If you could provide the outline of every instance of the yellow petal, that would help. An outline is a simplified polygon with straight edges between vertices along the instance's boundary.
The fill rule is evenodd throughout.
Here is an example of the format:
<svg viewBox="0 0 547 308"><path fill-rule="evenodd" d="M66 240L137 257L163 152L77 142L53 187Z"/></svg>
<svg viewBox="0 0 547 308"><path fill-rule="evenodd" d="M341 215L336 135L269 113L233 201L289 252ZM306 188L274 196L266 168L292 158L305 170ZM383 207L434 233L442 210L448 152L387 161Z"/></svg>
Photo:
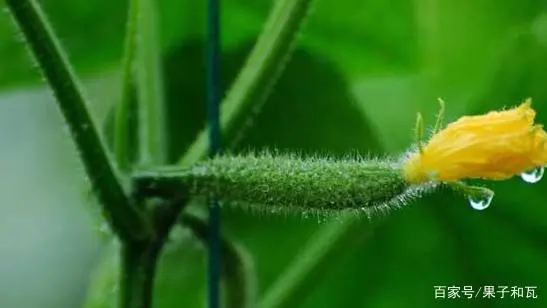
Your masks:
<svg viewBox="0 0 547 308"><path fill-rule="evenodd" d="M443 181L452 181L477 178L493 180L504 180L528 170L547 164L547 135L542 126L534 125L535 112L531 106L531 100L528 99L518 107L503 111L493 111L483 115L473 116L465 116L450 124L443 130L434 135L423 148L423 153L415 152L404 162L404 175L409 182L418 184L432 180Z"/></svg>

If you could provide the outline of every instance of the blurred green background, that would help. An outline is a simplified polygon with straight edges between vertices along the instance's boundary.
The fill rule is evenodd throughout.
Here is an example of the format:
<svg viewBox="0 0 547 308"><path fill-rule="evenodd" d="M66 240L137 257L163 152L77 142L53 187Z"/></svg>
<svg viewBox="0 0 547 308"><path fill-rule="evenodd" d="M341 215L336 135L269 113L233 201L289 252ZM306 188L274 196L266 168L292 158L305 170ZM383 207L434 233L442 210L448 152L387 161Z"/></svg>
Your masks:
<svg viewBox="0 0 547 308"><path fill-rule="evenodd" d="M225 145L242 135L235 149L275 147L285 151L339 155L356 151L378 155L400 155L412 143L412 129L416 112L421 111L430 128L438 109L437 96L447 101L447 122L466 114L474 114L516 105L525 97L533 97L539 123L547 123L547 5L545 1L369 0L316 0L292 56L271 95L251 122L242 120L235 135L226 136ZM504 182L485 184L497 192L491 207L482 212L473 210L464 198L441 192L413 203L372 225L364 220L353 230L350 239L330 247L336 252L299 293L299 307L455 307L465 305L479 307L547 307L547 210L545 206L547 180L530 186L517 177ZM101 230L101 223L82 168L60 114L6 13L0 16L0 160L0 194L0 307L80 307L88 289L106 301L93 307L108 307L117 287L108 282L115 273L111 270L112 246ZM106 128L110 108L120 97L120 68L127 1L65 1L41 0L91 98L94 115ZM169 113L170 157L175 162L203 126L205 115L205 64L204 60L205 0L159 0L162 51ZM329 221L285 215L274 216L260 215L224 206L222 226L225 234L246 247L255 262L261 295L291 263L314 232L325 227ZM155 307L201 307L205 296L204 252L201 246L185 239L184 234L169 247L160 266ZM222 10L223 85L228 87L248 54L272 6L272 0L224 0ZM434 299L435 286L537 286L537 299Z"/></svg>

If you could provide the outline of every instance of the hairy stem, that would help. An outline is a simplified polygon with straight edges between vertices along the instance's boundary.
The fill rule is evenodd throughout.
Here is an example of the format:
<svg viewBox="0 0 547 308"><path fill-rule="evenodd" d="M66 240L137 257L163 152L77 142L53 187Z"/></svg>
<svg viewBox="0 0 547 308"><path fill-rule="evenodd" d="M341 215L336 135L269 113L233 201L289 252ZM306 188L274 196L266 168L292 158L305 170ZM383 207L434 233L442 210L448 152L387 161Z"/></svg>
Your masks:
<svg viewBox="0 0 547 308"><path fill-rule="evenodd" d="M104 212L113 229L123 241L129 242L141 240L150 236L151 230L144 217L131 202L127 197L109 158L105 147L88 109L82 90L72 69L42 10L34 0L6 0L7 5L23 34L32 53L36 59L46 79L52 88L57 100L58 106L63 114L80 155L93 188L103 206Z"/></svg>
<svg viewBox="0 0 547 308"><path fill-rule="evenodd" d="M304 20L311 4L312 0L277 0L260 36L249 57L222 103L220 113L220 127L222 132L229 132L234 129L233 125L235 119L241 116L243 112L259 101L258 97L266 93L281 70ZM196 139L179 161L183 165L190 165L206 155L208 143L208 126L204 131L200 132Z"/></svg>

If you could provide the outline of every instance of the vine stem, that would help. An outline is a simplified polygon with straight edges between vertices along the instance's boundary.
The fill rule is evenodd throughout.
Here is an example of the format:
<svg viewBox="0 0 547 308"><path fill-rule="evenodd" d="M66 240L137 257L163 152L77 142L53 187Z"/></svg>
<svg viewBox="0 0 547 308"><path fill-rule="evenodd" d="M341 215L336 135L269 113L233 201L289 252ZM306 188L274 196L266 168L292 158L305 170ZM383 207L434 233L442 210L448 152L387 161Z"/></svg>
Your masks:
<svg viewBox="0 0 547 308"><path fill-rule="evenodd" d="M163 164L166 156L166 150L164 102L162 73L161 64L161 56L159 50L159 38L157 32L157 1L151 0L133 0L131 5L139 7L135 11L137 36L136 38L135 64L138 100L138 130L139 164L146 166Z"/></svg>
<svg viewBox="0 0 547 308"><path fill-rule="evenodd" d="M97 128L90 114L80 85L43 11L35 0L6 0L7 6L26 40L27 44L53 91L58 105L68 125L72 138L75 142L93 189L97 195L103 207L103 211L112 228L124 242L136 242L150 237L152 232L150 226L144 216L131 201L125 193L116 171L111 161Z"/></svg>
<svg viewBox="0 0 547 308"><path fill-rule="evenodd" d="M134 67L135 57L135 51L137 47L137 23L139 8L138 1L130 1L127 18L124 47L122 87L121 100L115 107L114 132L113 148L118 167L123 171L129 171L131 166L131 161L129 153L130 132L129 128L130 116L130 112L134 107L136 95L135 91L136 79Z"/></svg>
<svg viewBox="0 0 547 308"><path fill-rule="evenodd" d="M119 308L147 308L152 307L153 284L157 266L157 258L162 245L164 244L159 245L152 242L144 242L133 244L122 244L121 249L120 301Z"/></svg>

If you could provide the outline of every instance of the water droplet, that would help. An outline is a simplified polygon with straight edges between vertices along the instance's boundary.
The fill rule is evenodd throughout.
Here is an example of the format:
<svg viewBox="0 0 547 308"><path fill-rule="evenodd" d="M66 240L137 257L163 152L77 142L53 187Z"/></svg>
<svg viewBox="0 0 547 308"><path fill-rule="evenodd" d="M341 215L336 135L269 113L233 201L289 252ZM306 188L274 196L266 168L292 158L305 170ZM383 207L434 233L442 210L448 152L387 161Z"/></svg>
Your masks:
<svg viewBox="0 0 547 308"><path fill-rule="evenodd" d="M468 196L468 199L470 204L473 209L478 210L483 210L489 207L491 203L493 198L493 194L485 194L487 195L477 196Z"/></svg>
<svg viewBox="0 0 547 308"><path fill-rule="evenodd" d="M540 181L544 174L544 167L540 167L521 173L521 177L525 182L530 183L536 183Z"/></svg>

